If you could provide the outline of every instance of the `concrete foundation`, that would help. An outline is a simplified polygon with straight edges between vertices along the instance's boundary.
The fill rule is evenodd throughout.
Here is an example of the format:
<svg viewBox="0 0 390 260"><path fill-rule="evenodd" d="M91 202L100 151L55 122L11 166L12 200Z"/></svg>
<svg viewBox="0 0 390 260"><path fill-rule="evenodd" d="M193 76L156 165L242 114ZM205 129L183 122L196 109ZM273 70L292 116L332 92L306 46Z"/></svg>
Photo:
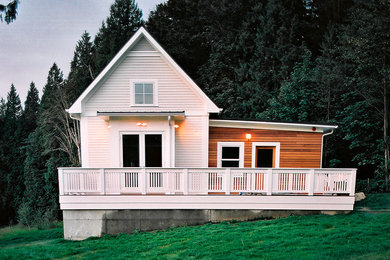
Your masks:
<svg viewBox="0 0 390 260"><path fill-rule="evenodd" d="M242 221L285 217L295 215L305 215L324 214L328 213L327 211L277 210L213 210L186 209L182 210L176 209L158 210L130 209L124 210L63 210L64 238L71 240L82 240L91 237L99 237L105 234L115 234L126 233L130 234L136 231L148 231L168 228L174 226L185 226L202 224L212 222L231 221L233 220ZM350 211L332 211L331 213L344 214Z"/></svg>

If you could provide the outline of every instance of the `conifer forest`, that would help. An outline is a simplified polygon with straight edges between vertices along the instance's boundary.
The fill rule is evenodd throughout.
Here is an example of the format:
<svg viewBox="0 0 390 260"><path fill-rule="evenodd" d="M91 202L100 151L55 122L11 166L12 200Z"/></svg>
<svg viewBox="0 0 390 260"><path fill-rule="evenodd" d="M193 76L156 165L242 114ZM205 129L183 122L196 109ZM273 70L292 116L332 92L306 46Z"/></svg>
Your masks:
<svg viewBox="0 0 390 260"><path fill-rule="evenodd" d="M79 122L71 119L66 111L136 31L139 27L144 26L149 32L184 70L223 111L218 117L225 119L247 119L295 122L323 123L340 126L334 133L324 138L323 167L358 168L356 190L367 192L384 192L390 190L389 175L390 151L389 125L390 89L390 0L169 0L156 6L146 21L142 20L142 12L134 0L113 0L109 16L105 18L97 34L92 36L86 30L75 45L70 72L66 76L54 62L47 75L47 81L40 94L32 81L26 100L22 103L14 85L0 87L9 89L7 97L0 98L0 225L19 223L30 225L61 218L58 201L58 186L57 167L80 166L80 145Z"/></svg>

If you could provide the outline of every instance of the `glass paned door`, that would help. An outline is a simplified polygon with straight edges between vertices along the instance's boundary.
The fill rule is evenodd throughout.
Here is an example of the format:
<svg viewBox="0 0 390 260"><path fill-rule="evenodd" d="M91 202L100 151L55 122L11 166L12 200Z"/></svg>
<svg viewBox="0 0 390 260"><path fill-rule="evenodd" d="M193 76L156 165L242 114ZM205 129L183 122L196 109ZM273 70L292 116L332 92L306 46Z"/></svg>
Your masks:
<svg viewBox="0 0 390 260"><path fill-rule="evenodd" d="M122 135L122 141L123 167L162 167L162 134L151 134L140 133L136 134L126 134Z"/></svg>

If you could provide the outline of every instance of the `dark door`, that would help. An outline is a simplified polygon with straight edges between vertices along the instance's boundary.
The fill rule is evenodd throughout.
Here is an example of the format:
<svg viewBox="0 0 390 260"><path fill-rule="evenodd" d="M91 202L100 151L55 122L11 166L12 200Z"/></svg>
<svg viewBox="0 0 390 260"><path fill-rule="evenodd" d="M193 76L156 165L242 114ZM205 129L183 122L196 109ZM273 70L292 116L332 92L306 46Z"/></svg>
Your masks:
<svg viewBox="0 0 390 260"><path fill-rule="evenodd" d="M275 166L275 147L256 147L256 168L274 168Z"/></svg>
<svg viewBox="0 0 390 260"><path fill-rule="evenodd" d="M162 167L162 135L160 134L146 134L145 137L145 166L148 167Z"/></svg>
<svg viewBox="0 0 390 260"><path fill-rule="evenodd" d="M140 165L140 152L139 154L140 148L139 135L123 135L123 167L139 167Z"/></svg>

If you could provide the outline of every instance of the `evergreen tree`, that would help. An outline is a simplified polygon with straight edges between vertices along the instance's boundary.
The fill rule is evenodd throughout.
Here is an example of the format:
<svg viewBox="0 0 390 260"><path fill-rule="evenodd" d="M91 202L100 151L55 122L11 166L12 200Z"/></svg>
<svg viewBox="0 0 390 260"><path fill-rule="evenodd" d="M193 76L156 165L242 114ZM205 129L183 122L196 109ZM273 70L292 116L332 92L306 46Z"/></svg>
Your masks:
<svg viewBox="0 0 390 260"><path fill-rule="evenodd" d="M67 102L69 103L69 107L75 101L88 86L93 80L95 76L95 66L93 57L94 49L91 39L90 35L85 31L82 35L75 48L73 59L71 63L70 73L69 73L65 88L66 88Z"/></svg>
<svg viewBox="0 0 390 260"><path fill-rule="evenodd" d="M311 54L309 50L307 50L303 62L296 66L289 79L282 83L278 96L271 98L268 109L259 115L262 118L270 120L278 120L298 122L305 122L320 120L319 113L320 109L318 108L317 103L319 98L318 93L318 86L315 80L315 67L311 59Z"/></svg>
<svg viewBox="0 0 390 260"><path fill-rule="evenodd" d="M211 14L211 9L219 2L223 3L227 1L216 1L212 0L207 2L202 0L170 0L158 5L155 11L152 11L146 24L148 30L153 36L173 58L195 81L198 77L197 71L199 67L206 63L209 57L211 47L209 36L213 33L209 30L211 27L213 32L216 30L216 22L214 27L206 25L211 25L216 17L216 13L222 9L214 8L215 12L211 15L205 17L205 13ZM219 22L222 24L225 20L221 19Z"/></svg>
<svg viewBox="0 0 390 260"><path fill-rule="evenodd" d="M350 13L348 19L348 24L342 27L340 38L340 50L345 67L345 85L348 91L342 96L345 107L340 113L339 117L345 132L345 139L350 142L350 148L354 155L354 161L359 165L365 166L370 165L375 167L378 179L384 180L383 187L389 189L389 107L390 93L389 89L390 75L390 36L388 32L390 27L390 3L386 1L369 0L371 1L357 1Z"/></svg>
<svg viewBox="0 0 390 260"><path fill-rule="evenodd" d="M110 9L110 15L102 25L97 34L94 43L96 47L96 69L98 74L102 70L117 53L137 30L143 25L142 12L138 7L134 0L116 0Z"/></svg>
<svg viewBox="0 0 390 260"><path fill-rule="evenodd" d="M36 88L34 82L31 82L30 87L28 91L27 96L25 103L24 110L22 115L23 121L23 135L27 137L30 133L34 131L37 125L37 121L38 111L40 103L38 90Z"/></svg>
<svg viewBox="0 0 390 260"><path fill-rule="evenodd" d="M286 80L295 66L295 63L300 61L304 51L302 38L299 34L301 27L300 17L304 11L302 10L303 6L301 1L294 0L288 1L277 0L279 1L268 1L264 6L261 2L254 6L252 12L248 14L246 19L243 23L243 27L239 36L239 42L235 50L242 53L238 68L236 70L238 87L238 94L241 100L241 104L243 112L241 118L256 118L268 107L268 100L278 92L282 81Z"/></svg>
<svg viewBox="0 0 390 260"><path fill-rule="evenodd" d="M19 209L19 221L25 224L28 224L45 220L52 220L59 217L57 167L64 166L70 166L69 157L62 149L62 136L64 132L64 126L61 119L66 112L61 99L63 93L64 83L63 74L55 62L49 71L46 84L43 90L42 100L38 112L37 127L33 133L29 135L27 142L26 153L26 158L24 164L25 181L26 189L23 204ZM54 165L53 162L59 162Z"/></svg>
<svg viewBox="0 0 390 260"><path fill-rule="evenodd" d="M4 142L3 138L4 134L4 122L5 118L6 104L5 100L2 97L0 100L0 191L2 191L0 195L0 212L4 212L6 213L8 209L6 193L5 195L4 191L6 190L7 186L7 173L5 165L4 151L3 150L4 146ZM0 225L4 224L8 224L9 220L9 214L0 214Z"/></svg>
<svg viewBox="0 0 390 260"><path fill-rule="evenodd" d="M1 208L4 209L3 221L15 221L16 211L21 202L23 194L23 184L22 157L20 147L22 141L21 134L20 121L22 113L21 103L19 97L13 84L12 84L7 97L7 101L5 107L3 126L3 132L2 130L0 153L2 164L1 174L2 174L1 181L4 188L2 191Z"/></svg>

